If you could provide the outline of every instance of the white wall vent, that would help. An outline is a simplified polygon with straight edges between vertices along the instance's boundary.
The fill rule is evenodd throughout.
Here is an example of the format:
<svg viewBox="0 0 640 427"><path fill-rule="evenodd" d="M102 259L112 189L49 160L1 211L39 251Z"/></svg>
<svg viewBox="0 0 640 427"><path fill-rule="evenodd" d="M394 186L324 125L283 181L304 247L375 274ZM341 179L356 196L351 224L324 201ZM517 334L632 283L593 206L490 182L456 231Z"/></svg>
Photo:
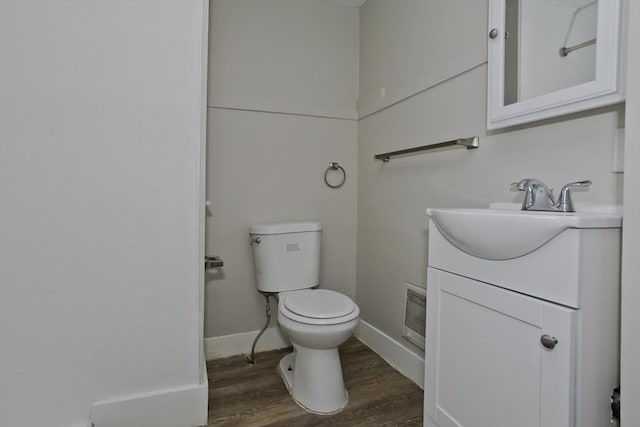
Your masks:
<svg viewBox="0 0 640 427"><path fill-rule="evenodd" d="M404 313L402 337L419 347L425 349L425 328L426 306L426 289L409 283L405 283Z"/></svg>

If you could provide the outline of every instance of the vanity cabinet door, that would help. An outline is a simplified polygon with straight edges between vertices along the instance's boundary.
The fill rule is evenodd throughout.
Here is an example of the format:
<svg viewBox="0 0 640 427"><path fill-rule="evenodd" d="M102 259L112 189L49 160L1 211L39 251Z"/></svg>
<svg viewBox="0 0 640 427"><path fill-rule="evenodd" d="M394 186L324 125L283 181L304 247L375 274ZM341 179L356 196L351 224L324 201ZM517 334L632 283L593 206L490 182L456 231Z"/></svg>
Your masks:
<svg viewBox="0 0 640 427"><path fill-rule="evenodd" d="M574 420L575 332L577 311L453 274L430 268L428 273L427 321L425 381L425 425L444 427L572 427Z"/></svg>

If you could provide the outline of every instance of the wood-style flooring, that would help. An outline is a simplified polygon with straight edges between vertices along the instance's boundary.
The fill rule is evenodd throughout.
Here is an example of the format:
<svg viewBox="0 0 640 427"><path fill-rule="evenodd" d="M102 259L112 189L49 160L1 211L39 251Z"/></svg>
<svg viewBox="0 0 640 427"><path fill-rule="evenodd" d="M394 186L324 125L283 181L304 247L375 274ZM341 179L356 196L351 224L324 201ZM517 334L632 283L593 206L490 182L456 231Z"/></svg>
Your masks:
<svg viewBox="0 0 640 427"><path fill-rule="evenodd" d="M326 416L311 414L300 408L291 398L277 370L278 361L291 349L269 351L256 354L256 365L247 365L246 356L237 356L209 361L207 365L209 380L209 426L286 426L290 427L305 426L422 426L423 392L418 386L395 370L369 348L354 337L339 348L342 362L344 379L349 395L348 406L338 414Z"/></svg>

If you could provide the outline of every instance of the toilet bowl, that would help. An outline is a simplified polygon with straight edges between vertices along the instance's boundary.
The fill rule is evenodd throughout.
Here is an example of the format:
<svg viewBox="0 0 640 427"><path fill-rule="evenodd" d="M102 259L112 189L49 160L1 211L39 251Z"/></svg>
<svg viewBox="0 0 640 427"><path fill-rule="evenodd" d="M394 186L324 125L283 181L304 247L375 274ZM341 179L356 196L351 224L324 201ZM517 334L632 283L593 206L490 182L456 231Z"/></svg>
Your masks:
<svg viewBox="0 0 640 427"><path fill-rule="evenodd" d="M359 308L347 296L328 290L303 290L280 295L278 307L278 321L280 326L291 340L294 350L280 361L279 370L288 389L295 401L302 407L311 412L321 414L331 414L340 411L347 404L348 396L344 383L338 346L346 341L352 334L359 321Z"/></svg>
<svg viewBox="0 0 640 427"><path fill-rule="evenodd" d="M352 334L359 321L359 308L348 296L326 289L316 289L319 284L320 246L321 227L319 223L277 223L253 225L250 230L258 291L268 294L276 294L278 301L278 323L293 344L293 352L283 357L279 364L279 371L290 393L297 404L308 411L318 414L333 414L344 408L348 400L348 394L344 384L338 346L347 340Z"/></svg>

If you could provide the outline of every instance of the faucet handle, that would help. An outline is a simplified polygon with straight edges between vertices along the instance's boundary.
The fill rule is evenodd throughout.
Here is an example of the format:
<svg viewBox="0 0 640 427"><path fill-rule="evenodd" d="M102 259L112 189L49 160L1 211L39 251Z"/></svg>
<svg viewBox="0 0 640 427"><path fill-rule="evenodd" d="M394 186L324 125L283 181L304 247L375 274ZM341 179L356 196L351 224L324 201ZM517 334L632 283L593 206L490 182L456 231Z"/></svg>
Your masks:
<svg viewBox="0 0 640 427"><path fill-rule="evenodd" d="M522 210L552 210L554 203L553 189L548 188L544 183L536 179L530 178L525 178L518 182L511 184L518 190L525 191L525 197L523 201Z"/></svg>
<svg viewBox="0 0 640 427"><path fill-rule="evenodd" d="M511 188L517 189L519 191L526 191L522 206L522 210L526 210L533 205L534 201L534 195L532 186L530 185L532 180L528 178L526 178L519 181L520 182L515 182L511 183Z"/></svg>
<svg viewBox="0 0 640 427"><path fill-rule="evenodd" d="M531 178L527 178L523 179L519 180L521 181L511 183L511 187L516 189L520 191L527 191L528 189L540 184L544 185L539 181L535 179Z"/></svg>
<svg viewBox="0 0 640 427"><path fill-rule="evenodd" d="M532 178L525 178L516 183L516 182L510 184L521 191L525 191L529 188L535 189L540 188L544 190L545 192L550 194L553 190L548 188L544 183L536 179Z"/></svg>
<svg viewBox="0 0 640 427"><path fill-rule="evenodd" d="M557 206L557 210L563 212L575 212L572 202L571 197L571 189L576 188L584 188L589 187L593 182L589 180L584 180L582 181L572 182L567 184L562 187L558 200Z"/></svg>

